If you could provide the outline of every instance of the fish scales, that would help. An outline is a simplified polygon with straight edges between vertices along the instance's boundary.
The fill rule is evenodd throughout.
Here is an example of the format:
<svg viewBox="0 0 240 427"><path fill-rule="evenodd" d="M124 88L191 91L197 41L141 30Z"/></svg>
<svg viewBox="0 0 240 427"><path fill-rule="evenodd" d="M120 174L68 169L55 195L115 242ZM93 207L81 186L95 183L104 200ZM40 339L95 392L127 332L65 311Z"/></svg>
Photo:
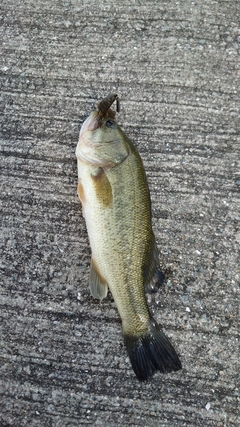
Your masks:
<svg viewBox="0 0 240 427"><path fill-rule="evenodd" d="M93 176L95 171L94 166L89 166L81 181L87 193L87 201L85 205L85 216L89 233L90 244L92 249L92 257L109 286L114 299L118 301L118 309L122 319L128 329L134 328L140 317L144 317L146 326L149 314L146 304L139 304L139 300L145 302L145 298L142 267L146 261L150 241L146 241L146 233L151 240L150 213L150 204L145 175L142 168L138 166L139 159L134 150L124 162L107 172L103 173L111 188L112 200L108 206L104 201L108 196L109 190L98 188L95 182L97 178ZM133 287L135 282L142 283L142 286Z"/></svg>
<svg viewBox="0 0 240 427"><path fill-rule="evenodd" d="M151 223L151 206L148 185L143 165L139 154L136 148L119 127L113 118L112 109L109 117L105 110L93 112L85 122L82 127L76 153L78 161L78 171L79 179L78 190L87 227L92 254L90 277L90 288L92 296L102 299L106 296L109 287L121 316L125 343L135 373L140 380L146 380L158 369L162 372L181 369L181 363L172 345L152 317L148 308L145 293L145 286L152 278L158 267L156 245ZM106 110L106 101L103 106Z"/></svg>

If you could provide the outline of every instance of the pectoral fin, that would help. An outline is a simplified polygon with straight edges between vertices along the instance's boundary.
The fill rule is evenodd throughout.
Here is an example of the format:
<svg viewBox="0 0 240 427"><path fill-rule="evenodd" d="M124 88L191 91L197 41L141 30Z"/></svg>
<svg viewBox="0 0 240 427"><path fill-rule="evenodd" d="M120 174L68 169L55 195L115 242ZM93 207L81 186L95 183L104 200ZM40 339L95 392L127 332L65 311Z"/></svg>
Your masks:
<svg viewBox="0 0 240 427"><path fill-rule="evenodd" d="M99 299L101 300L107 296L108 290L108 286L105 280L101 275L98 269L96 264L95 264L93 259L92 258L91 263L89 281L90 291L93 298Z"/></svg>
<svg viewBox="0 0 240 427"><path fill-rule="evenodd" d="M103 168L99 167L92 174L92 179L94 183L97 198L102 205L103 207L107 207L111 206L113 201L112 188L107 176Z"/></svg>

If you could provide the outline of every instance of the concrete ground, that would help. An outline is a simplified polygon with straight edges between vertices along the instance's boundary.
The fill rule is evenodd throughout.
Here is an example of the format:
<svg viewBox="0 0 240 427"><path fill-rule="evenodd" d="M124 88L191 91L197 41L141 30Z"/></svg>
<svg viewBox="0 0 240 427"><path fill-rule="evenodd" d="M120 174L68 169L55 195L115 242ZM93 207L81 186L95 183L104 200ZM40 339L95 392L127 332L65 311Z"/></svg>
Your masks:
<svg viewBox="0 0 240 427"><path fill-rule="evenodd" d="M58 1L2 0L1 104L2 108L1 147L1 188L2 212L1 247L1 380L0 427L150 426L239 427L238 353L239 347L239 226L240 212L239 95L240 79L239 70L240 14L239 1L141 0L106 1L82 0ZM157 374L147 383L139 383L131 368L123 342L120 319L111 295L100 303L90 297L88 286L90 252L85 225L76 191L77 175L75 152L80 125L93 109L96 102L111 92L118 92L121 102L120 125L137 146L143 158L151 192L154 228L160 252L160 261L168 280L155 294L148 294L149 306L180 354L183 365L182 371L166 375Z"/></svg>

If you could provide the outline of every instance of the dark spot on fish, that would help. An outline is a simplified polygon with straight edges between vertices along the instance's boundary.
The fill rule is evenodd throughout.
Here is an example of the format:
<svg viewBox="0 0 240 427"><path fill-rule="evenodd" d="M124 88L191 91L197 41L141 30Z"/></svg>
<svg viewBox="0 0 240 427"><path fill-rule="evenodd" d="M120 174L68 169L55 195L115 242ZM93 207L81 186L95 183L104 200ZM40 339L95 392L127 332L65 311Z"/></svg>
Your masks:
<svg viewBox="0 0 240 427"><path fill-rule="evenodd" d="M95 173L92 174L92 178L94 183L96 194L97 197L99 201L103 206L103 207L107 207L111 206L113 201L112 188L107 176L103 168L98 168Z"/></svg>

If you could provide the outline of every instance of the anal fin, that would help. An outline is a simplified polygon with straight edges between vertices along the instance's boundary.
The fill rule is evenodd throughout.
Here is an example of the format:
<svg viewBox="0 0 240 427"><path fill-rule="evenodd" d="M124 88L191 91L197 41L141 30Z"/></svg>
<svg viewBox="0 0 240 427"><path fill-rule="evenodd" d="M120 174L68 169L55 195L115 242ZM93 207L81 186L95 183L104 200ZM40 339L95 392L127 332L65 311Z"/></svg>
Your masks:
<svg viewBox="0 0 240 427"><path fill-rule="evenodd" d="M107 296L108 290L108 285L105 280L101 275L94 260L92 258L91 263L89 280L90 292L93 298L99 299L101 300Z"/></svg>

